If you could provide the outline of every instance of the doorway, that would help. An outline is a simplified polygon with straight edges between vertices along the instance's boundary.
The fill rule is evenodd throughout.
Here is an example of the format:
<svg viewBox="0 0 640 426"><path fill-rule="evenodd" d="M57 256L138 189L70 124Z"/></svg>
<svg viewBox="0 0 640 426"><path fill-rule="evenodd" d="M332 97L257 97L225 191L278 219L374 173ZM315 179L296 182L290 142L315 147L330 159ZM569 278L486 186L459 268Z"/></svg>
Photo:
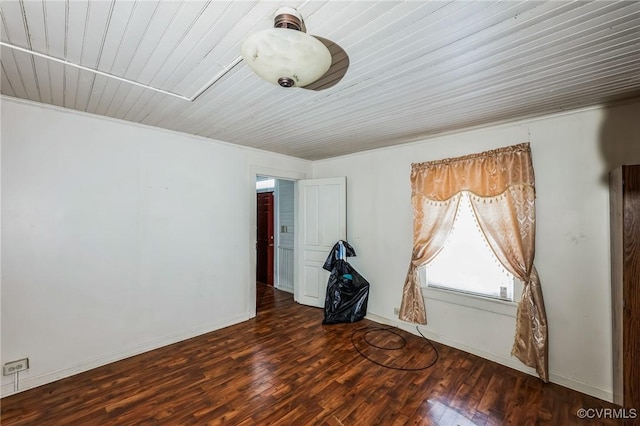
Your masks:
<svg viewBox="0 0 640 426"><path fill-rule="evenodd" d="M276 288L290 293L294 292L295 203L295 181L259 174L256 177L256 238L255 242L256 252L256 282L267 284Z"/></svg>
<svg viewBox="0 0 640 426"><path fill-rule="evenodd" d="M309 180L304 172L299 172L252 166L250 170L251 182L255 189L251 194L250 207L249 260L253 271L248 282L247 309L250 318L256 316L257 298L256 266L257 262L257 192L274 192L274 287L262 286L273 290L278 289L291 293L295 301L299 303L314 306L305 296L314 296L317 301L323 300L328 274L322 268L328 252L338 239L346 239L346 177L339 178L340 183L334 179L321 179ZM308 252L314 249L302 243L314 243L311 239L323 246L330 244L314 255ZM313 217L329 219L313 224L314 220L310 221ZM301 196L301 185L308 187ZM321 209L313 213L312 204ZM303 235L316 236L310 239L303 239ZM261 182L272 179L272 183Z"/></svg>

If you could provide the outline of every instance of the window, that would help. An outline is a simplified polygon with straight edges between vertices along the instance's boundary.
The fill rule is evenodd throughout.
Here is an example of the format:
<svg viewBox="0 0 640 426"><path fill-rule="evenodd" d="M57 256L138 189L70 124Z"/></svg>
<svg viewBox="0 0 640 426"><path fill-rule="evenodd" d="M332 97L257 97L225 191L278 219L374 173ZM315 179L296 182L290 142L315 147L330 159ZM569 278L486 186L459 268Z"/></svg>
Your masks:
<svg viewBox="0 0 640 426"><path fill-rule="evenodd" d="M256 190L266 189L270 189L275 187L275 179L271 178L262 178L262 180L259 176L256 182Z"/></svg>
<svg viewBox="0 0 640 426"><path fill-rule="evenodd" d="M425 275L427 287L458 292L476 296L507 301L514 301L518 299L519 294L515 285L515 278L500 263L485 240L483 234L478 225L467 193L463 192L452 232L451 232L443 249L425 269Z"/></svg>

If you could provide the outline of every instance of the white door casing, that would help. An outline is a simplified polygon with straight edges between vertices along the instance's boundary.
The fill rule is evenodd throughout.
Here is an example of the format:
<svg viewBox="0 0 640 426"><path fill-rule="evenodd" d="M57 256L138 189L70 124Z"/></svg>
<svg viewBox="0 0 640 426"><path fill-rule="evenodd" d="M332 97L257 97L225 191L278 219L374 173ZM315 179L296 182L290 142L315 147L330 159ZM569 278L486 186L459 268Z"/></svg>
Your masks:
<svg viewBox="0 0 640 426"><path fill-rule="evenodd" d="M306 305L318 307L324 307L327 284L330 273L322 268L331 249L338 240L346 240L346 177L298 180L298 206L299 230L298 235L300 252L298 256L297 281L295 288L297 302Z"/></svg>

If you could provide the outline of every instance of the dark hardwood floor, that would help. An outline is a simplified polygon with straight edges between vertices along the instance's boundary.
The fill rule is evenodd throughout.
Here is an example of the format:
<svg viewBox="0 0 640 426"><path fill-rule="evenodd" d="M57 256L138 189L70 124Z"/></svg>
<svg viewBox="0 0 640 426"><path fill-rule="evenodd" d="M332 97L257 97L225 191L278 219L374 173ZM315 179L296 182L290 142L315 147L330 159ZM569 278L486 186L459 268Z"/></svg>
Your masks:
<svg viewBox="0 0 640 426"><path fill-rule="evenodd" d="M276 424L281 425L399 425L414 424L437 425L551 425L582 424L576 413L579 408L613 408L611 404L553 384L543 384L539 379L452 348L435 343L439 356L433 367L419 371L404 371L382 367L362 357L353 347L352 339L361 351L376 362L390 364L398 368L420 368L435 360L434 350L420 337L400 332L407 344L402 350L394 350L403 339L386 331L366 333L358 328L380 326L367 320L352 324L322 325L322 310L296 305L289 294L261 284L258 293L258 316L251 320L1 399L1 425L204 425L213 424L250 425ZM589 420L585 424L616 424L614 420Z"/></svg>

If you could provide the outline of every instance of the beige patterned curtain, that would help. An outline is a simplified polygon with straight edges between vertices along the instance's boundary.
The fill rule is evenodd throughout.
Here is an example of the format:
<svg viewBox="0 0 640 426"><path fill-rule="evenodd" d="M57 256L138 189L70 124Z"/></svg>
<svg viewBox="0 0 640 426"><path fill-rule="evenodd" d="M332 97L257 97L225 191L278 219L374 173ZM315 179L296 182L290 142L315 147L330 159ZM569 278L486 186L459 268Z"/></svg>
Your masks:
<svg viewBox="0 0 640 426"><path fill-rule="evenodd" d="M467 156L412 165L411 179L414 216L414 246L410 265L403 291L403 298L399 316L402 320L426 325L426 313L416 269L431 262L442 248L452 228L462 191L469 191L472 205L482 231L491 248L504 267L523 282L524 288L518 308L515 339L512 354L526 365L535 368L542 380L548 382L548 354L546 313L538 275L533 263L535 252L535 194L534 175L529 144L527 143Z"/></svg>

